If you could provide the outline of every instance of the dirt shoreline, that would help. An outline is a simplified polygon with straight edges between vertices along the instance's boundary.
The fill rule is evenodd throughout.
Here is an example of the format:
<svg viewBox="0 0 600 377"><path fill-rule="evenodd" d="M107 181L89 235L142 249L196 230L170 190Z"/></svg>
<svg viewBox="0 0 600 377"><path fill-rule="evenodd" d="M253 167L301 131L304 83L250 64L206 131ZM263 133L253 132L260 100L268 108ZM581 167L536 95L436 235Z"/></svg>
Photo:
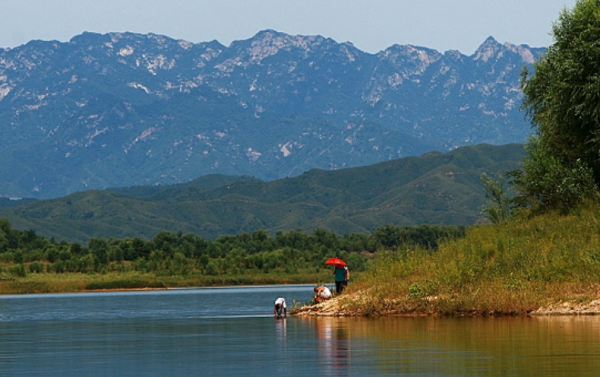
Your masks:
<svg viewBox="0 0 600 377"><path fill-rule="evenodd" d="M399 312L392 309L385 312L367 313L359 309L355 310L346 309L342 303L342 299L349 298L346 296L334 298L326 302L313 305L308 305L295 309L291 314L295 316L352 317L381 316L405 316L410 317L429 316L433 317L443 315L440 313L423 313L418 311L408 312ZM563 301L523 313L508 312L504 313L500 312L488 313L469 311L454 313L458 316L505 316L509 315L542 316L548 316L559 315L563 316L592 315L600 315L600 298L586 303L576 303L568 301Z"/></svg>
<svg viewBox="0 0 600 377"><path fill-rule="evenodd" d="M78 293L87 292L116 292L139 291L147 291L164 290L168 290L173 289L175 288L167 287L143 287L139 288L108 288L90 289L86 289L81 291L73 292L75 293L80 292Z"/></svg>

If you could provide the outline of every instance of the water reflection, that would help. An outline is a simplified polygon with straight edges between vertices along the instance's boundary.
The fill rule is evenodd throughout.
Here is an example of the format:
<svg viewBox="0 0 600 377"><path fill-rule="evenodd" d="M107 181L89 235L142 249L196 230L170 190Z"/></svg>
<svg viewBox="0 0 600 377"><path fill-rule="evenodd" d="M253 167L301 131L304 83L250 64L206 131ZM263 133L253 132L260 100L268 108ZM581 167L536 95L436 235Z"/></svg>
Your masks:
<svg viewBox="0 0 600 377"><path fill-rule="evenodd" d="M316 334L317 334L319 354L319 361L322 366L325 373L331 376L348 376L351 368L351 341L349 337L348 326L348 321L340 320L333 318L318 318L315 322Z"/></svg>
<svg viewBox="0 0 600 377"><path fill-rule="evenodd" d="M429 318L395 317L374 319L356 318L307 318L295 319L316 334L317 342L319 371L324 375L339 376L367 374L413 376L417 375L454 376L595 376L600 374L600 317L535 317L481 318Z"/></svg>
<svg viewBox="0 0 600 377"><path fill-rule="evenodd" d="M281 346L285 346L286 339L287 333L287 318L281 318L277 319L278 318L274 319L276 332L276 337Z"/></svg>

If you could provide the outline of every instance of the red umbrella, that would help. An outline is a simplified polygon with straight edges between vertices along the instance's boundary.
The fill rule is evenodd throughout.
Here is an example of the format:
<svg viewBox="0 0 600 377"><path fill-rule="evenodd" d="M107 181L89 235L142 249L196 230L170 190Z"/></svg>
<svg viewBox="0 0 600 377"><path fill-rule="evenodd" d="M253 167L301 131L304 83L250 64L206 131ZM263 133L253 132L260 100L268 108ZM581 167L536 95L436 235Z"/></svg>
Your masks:
<svg viewBox="0 0 600 377"><path fill-rule="evenodd" d="M325 263L325 265L330 265L342 267L346 267L347 266L346 262L338 258L329 258Z"/></svg>

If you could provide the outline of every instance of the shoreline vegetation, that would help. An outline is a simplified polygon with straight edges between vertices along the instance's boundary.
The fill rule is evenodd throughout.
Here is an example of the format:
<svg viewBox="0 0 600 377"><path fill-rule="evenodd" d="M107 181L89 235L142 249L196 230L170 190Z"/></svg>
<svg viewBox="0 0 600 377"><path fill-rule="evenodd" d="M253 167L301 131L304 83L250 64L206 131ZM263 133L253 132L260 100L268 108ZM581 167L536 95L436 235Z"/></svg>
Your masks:
<svg viewBox="0 0 600 377"><path fill-rule="evenodd" d="M415 242L424 234L423 230L442 229L433 227L404 229L387 226L364 239L379 240L378 249L372 253L348 252L337 248L337 253L356 263L364 263L362 270L351 265L352 280L346 291L328 302L314 305L295 306L290 313L295 315L360 316L404 315L409 316L480 316L570 314L600 314L600 205L591 202L567 215L556 212L531 217L529 212L523 212L502 223L471 226L458 233L438 232L426 242ZM118 248L131 242L125 240L99 241L80 250L77 244L56 243L36 236L31 231L23 232L12 229L5 220L1 228L7 244L21 242L21 249L0 253L0 294L54 293L92 291L159 289L206 286L332 283L331 269L321 265L321 259L332 254L331 249L323 246L325 235L335 245L340 239L330 232L319 233L321 241L313 234L292 233L293 237L307 250L317 248L323 252L312 259L299 249L277 245L277 238L245 235L225 238L197 252L196 257L185 258L174 250L185 249L187 236L162 233L158 241L173 236L173 243L160 243L156 240L144 242L149 251L147 258L131 260L112 260ZM286 261L269 269L243 269L253 260L265 260L274 255ZM242 252L241 245L255 238L273 246L273 251ZM222 255L201 259L211 247L221 250ZM87 260L87 272L68 271ZM210 276L205 266L212 262L219 273ZM166 255L159 253L157 244L170 253ZM100 262L103 252L107 255L106 265ZM279 234L279 243L291 235ZM223 245L228 243L232 246L226 252Z"/></svg>
<svg viewBox="0 0 600 377"><path fill-rule="evenodd" d="M365 271L352 275L351 283L344 293L327 302L314 305L296 305L290 312L294 315L332 316L470 316L600 314L600 205L590 203L567 215L556 212L530 217L528 213L522 213L501 224L478 225L467 228L464 236L441 240L435 249L419 245L400 244L377 252L369 258ZM333 278L329 268L312 269L308 268L293 272L283 270L270 272L246 271L210 276L191 271L186 275L169 274L162 270L152 272L128 271L106 271L98 273L63 272L28 272L22 277L8 274L18 265L13 263L11 267L4 264L0 276L0 293L7 294L159 289L208 286L319 283L331 283ZM134 262L120 261L120 265Z"/></svg>
<svg viewBox="0 0 600 377"><path fill-rule="evenodd" d="M325 303L297 308L294 315L367 316L396 315L463 316L540 315L563 314L600 314L600 207L596 204L589 204L569 215L552 213L530 218L524 214L514 217L504 224L475 226L468 229L466 237L442 243L436 252L420 249L407 249L381 255L370 269L365 272L341 295Z"/></svg>
<svg viewBox="0 0 600 377"><path fill-rule="evenodd" d="M465 233L465 227L427 225L401 228L389 225L376 229L372 234L354 234L339 236L322 228L307 234L298 230L270 235L263 230L232 236L226 235L213 240L206 240L196 235L162 231L151 240L131 239L110 239L92 238L87 245L44 238L36 235L33 230L21 231L13 228L7 220L0 218L0 294L76 292L80 291L239 285L326 283L332 281L332 270L323 264L331 256L342 258L352 266L353 276L367 270L381 250L418 245L434 249L441 240L462 237Z"/></svg>
<svg viewBox="0 0 600 377"><path fill-rule="evenodd" d="M290 284L312 284L316 281L323 281L330 276L324 272L311 274L295 274L286 276L268 275L248 275L207 277L197 276L193 277L173 276L164 276L148 273L118 273L96 274L66 273L58 276L51 273L31 274L22 278L10 278L4 277L0 279L0 295L17 294L69 293L86 292L119 291L152 290L199 287L238 286Z"/></svg>

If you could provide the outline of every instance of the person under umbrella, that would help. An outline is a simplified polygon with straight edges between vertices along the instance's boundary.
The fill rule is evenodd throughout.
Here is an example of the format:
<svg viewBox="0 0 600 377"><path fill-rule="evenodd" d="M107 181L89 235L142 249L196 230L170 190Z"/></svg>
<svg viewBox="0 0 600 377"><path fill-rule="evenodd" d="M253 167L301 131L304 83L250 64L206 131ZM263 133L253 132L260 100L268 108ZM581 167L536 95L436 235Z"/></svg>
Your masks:
<svg viewBox="0 0 600 377"><path fill-rule="evenodd" d="M337 294L342 293L346 286L347 286L350 275L346 262L338 258L330 258L324 263L327 265L333 265L334 269L333 273L335 277L336 292Z"/></svg>
<svg viewBox="0 0 600 377"><path fill-rule="evenodd" d="M349 270L347 266L342 266L336 265L333 274L335 275L335 279L336 291L338 294L342 292L348 284L348 280L350 275Z"/></svg>

